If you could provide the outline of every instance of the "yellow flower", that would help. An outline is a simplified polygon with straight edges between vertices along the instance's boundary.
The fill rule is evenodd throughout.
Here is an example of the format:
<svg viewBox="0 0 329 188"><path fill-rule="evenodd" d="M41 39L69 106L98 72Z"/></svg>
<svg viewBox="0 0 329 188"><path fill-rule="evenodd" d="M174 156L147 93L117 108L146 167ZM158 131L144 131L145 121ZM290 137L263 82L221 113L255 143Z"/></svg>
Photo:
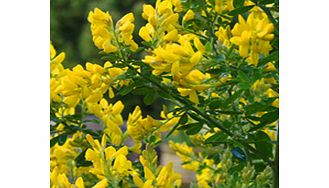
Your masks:
<svg viewBox="0 0 329 188"><path fill-rule="evenodd" d="M116 30L115 30L118 35L118 39L120 43L122 43L127 46L129 46L132 51L136 51L138 47L138 44L133 40L132 39L132 35L135 27L133 23L134 21L134 17L133 13L128 13L119 20L116 24Z"/></svg>
<svg viewBox="0 0 329 188"><path fill-rule="evenodd" d="M142 17L149 22L139 30L139 35L143 40L148 41L157 41L155 47L159 46L165 42L177 41L178 37L178 33L176 27L178 24L178 19L179 15L173 11L173 6L176 12L180 12L182 9L181 5L180 0L158 0L154 9L151 5L143 5L143 10Z"/></svg>
<svg viewBox="0 0 329 188"><path fill-rule="evenodd" d="M88 20L91 24L91 29L93 37L93 41L97 48L101 49L107 53L117 52L120 47L120 45L127 46L133 51L137 50L138 46L132 39L132 35L134 28L134 17L132 13L128 13L119 20L114 27L113 22L111 15L107 12L103 12L103 11L95 7L94 11L91 11L88 16Z"/></svg>
<svg viewBox="0 0 329 188"><path fill-rule="evenodd" d="M169 141L169 145L172 150L176 152L176 155L180 157L182 161L182 163L185 163L182 166L183 168L194 171L198 170L199 166L199 162L197 161L195 161L191 158L195 157L194 155L193 148L188 146L186 143L180 144L172 142L174 141Z"/></svg>
<svg viewBox="0 0 329 188"><path fill-rule="evenodd" d="M216 0L215 3L215 11L219 13L222 13L224 11L230 11L234 9L233 2L233 0Z"/></svg>
<svg viewBox="0 0 329 188"><path fill-rule="evenodd" d="M92 187L93 188L107 188L108 184L108 183L107 179L102 179L104 180L99 181L97 184Z"/></svg>
<svg viewBox="0 0 329 188"><path fill-rule="evenodd" d="M240 14L238 19L239 21L232 30L233 37L229 40L234 44L239 46L239 52L242 57L246 57L249 64L257 65L259 58L259 54L267 55L272 48L269 42L274 38L274 34L271 33L274 31L274 26L270 22L266 16L266 14L261 17L256 15L253 11L248 17L247 22Z"/></svg>
<svg viewBox="0 0 329 188"><path fill-rule="evenodd" d="M194 15L195 15L193 11L194 10L189 9L183 17L182 21L183 19L183 23L184 22L194 19Z"/></svg>
<svg viewBox="0 0 329 188"><path fill-rule="evenodd" d="M56 56L56 51L51 42L50 45L50 71L52 76L58 76L64 69L63 65L62 64L65 58L65 53L63 52Z"/></svg>
<svg viewBox="0 0 329 188"><path fill-rule="evenodd" d="M75 183L76 187L79 188L85 188L83 179L80 177L78 178L77 179Z"/></svg>
<svg viewBox="0 0 329 188"><path fill-rule="evenodd" d="M117 156L114 162L113 169L115 171L121 175L121 176L125 176L129 175L129 171L132 167L132 165L131 161L127 160L127 158L125 157L126 156L121 154Z"/></svg>
<svg viewBox="0 0 329 188"><path fill-rule="evenodd" d="M224 29L223 27L220 27L218 31L215 33L218 38L218 39L221 43L223 45L227 47L230 47L231 45L230 39L232 34L231 35L231 31L230 26L228 26Z"/></svg>
<svg viewBox="0 0 329 188"><path fill-rule="evenodd" d="M127 133L138 146L136 149L140 148L140 144L142 140L148 136L153 133L155 135L160 139L160 135L155 133L154 130L155 132L160 125L161 125L160 122L154 119L150 116L149 115L145 118L142 117L142 113L139 106L136 106L134 112L129 114L127 124Z"/></svg>

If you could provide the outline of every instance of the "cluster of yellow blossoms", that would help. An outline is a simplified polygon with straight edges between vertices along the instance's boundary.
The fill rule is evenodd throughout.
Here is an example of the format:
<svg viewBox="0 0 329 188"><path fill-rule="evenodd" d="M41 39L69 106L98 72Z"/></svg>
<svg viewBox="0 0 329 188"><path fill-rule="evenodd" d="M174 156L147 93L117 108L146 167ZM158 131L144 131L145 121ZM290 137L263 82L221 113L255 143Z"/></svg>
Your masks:
<svg viewBox="0 0 329 188"><path fill-rule="evenodd" d="M114 27L113 21L111 16L107 11L106 13L97 8L92 12L90 12L88 16L88 20L91 24L91 29L93 37L94 44L100 49L107 53L116 52L121 48L125 46L129 47L133 51L137 50L138 46L132 38L132 34L134 30L134 16L132 13L128 13L119 20Z"/></svg>
<svg viewBox="0 0 329 188"><path fill-rule="evenodd" d="M270 21L265 13L261 11L258 7L254 7L246 20L240 14L238 17L238 23L235 24L232 31L228 25L226 28L220 27L216 34L220 42L225 46L230 47L233 43L239 47L239 53L241 57L246 58L248 63L257 66L260 56L258 55L267 55L272 49L270 42L274 37L273 30L274 32L274 25Z"/></svg>
<svg viewBox="0 0 329 188"><path fill-rule="evenodd" d="M133 13L128 13L114 24L110 14L97 8L90 12L88 17L94 44L104 54L114 53L122 59L111 62L107 61L100 65L87 62L84 66L78 65L71 69L66 69L62 64L65 58L65 53L58 54L51 43L50 48L50 100L55 110L56 127L50 135L57 143L53 144L50 151L51 188L91 187L95 188L118 187L163 188L181 187L182 181L180 175L174 172L172 162L164 166L158 165L158 157L154 149L162 140L162 133L171 131L168 136L177 128L193 128L193 124L200 124L199 135L189 136L189 140L198 140L207 149L209 145L206 140L221 133L220 129L208 123L219 121L228 123L234 113L238 118L249 118L244 111L246 106L254 102L262 103L264 98L274 98L268 105L276 111L279 106L278 93L272 86L278 84L275 78L277 70L273 62L266 62L261 69L268 75L247 81L249 88L240 89L236 84L240 70L216 75L211 72L223 69L239 69L235 66L230 67L219 63L214 65L220 55L217 48L223 49L230 48L235 55L248 62L248 68L256 69L261 58L269 54L272 49L271 42L274 38L274 26L270 21L266 13L249 1L245 1L245 5L255 6L246 14L246 20L242 15L238 15L238 21L233 27L216 25L211 32L205 30L189 32L190 20L203 19L212 14L231 24L227 13L235 9L233 0L224 0L206 1L208 6L196 13L193 6L185 7L181 0L157 0L155 6L144 4L142 16L147 22L138 32L146 47L140 61L130 61L129 56L140 48L132 36L135 28ZM148 75L160 78L157 87L174 88L170 95L177 94L178 100L173 103L178 106L171 112L165 107L159 116L163 119L156 119L148 115L144 116L140 107L136 106L125 121L122 115L125 105L119 100L110 104L107 98L114 99L116 90L129 87L134 78L143 78L143 67L147 67ZM221 155L220 163L203 153L195 151L185 143L179 144L169 140L169 145L181 159L183 168L196 172L197 187L208 188L218 185L225 185L230 179L226 175L232 164L232 154L228 149ZM94 116L101 122L101 131L90 130L83 123L85 116L70 125L64 122L67 116L71 117L79 113ZM276 141L276 132L270 128L276 127L277 121L272 122L259 130L268 134L272 141ZM266 111L251 112L252 118L249 122L258 125ZM242 175L244 179L255 171L248 166L243 170ZM231 104L226 104L228 98L236 104L231 111L224 108ZM216 111L212 114L215 118L208 120L205 116L210 114L209 109ZM260 179L270 176L270 172L267 168L265 173ZM88 165L78 164L77 159L85 161ZM248 96L236 95L245 91L248 92ZM202 106L201 102L206 102L210 106ZM188 100L192 101L195 105L189 105ZM193 116L203 115L201 119ZM65 132L69 126L71 132ZM135 74L133 78L128 74ZM64 138L64 142L57 141Z"/></svg>
<svg viewBox="0 0 329 188"><path fill-rule="evenodd" d="M75 114L75 109L78 104L82 104L82 108L88 112L93 114L101 120L104 126L101 142L88 134L85 138L83 133L78 131L62 145L56 144L51 148L51 184L53 188L72 187L84 188L86 185L82 177L92 174L96 176L99 181L92 187L97 188L104 188L111 184L117 184L121 181L124 187L131 187L131 183L127 182L127 178L132 177L137 187L144 188L160 187L167 188L180 185L180 176L174 173L170 162L167 166L155 168L157 164L153 164L152 172L147 164L150 164L149 159L141 157L142 164L147 172L145 176L145 183L139 176L138 170L132 167L132 162L127 158L130 149L126 146L121 147L117 150L113 146L118 146L122 145L125 139L120 126L124 124L121 114L124 106L120 100L113 104L109 104L104 97L104 93L108 92L110 97L114 96L111 86L115 87L125 83L120 83L115 78L126 71L112 66L111 62L106 62L103 67L96 64L86 63L86 70L79 64L71 70L63 68L62 62L65 56L63 52L57 56L55 48L51 45L51 103L58 103L62 102L65 106L60 107L56 115L60 118L66 115ZM138 142L137 147L132 147L130 150L136 153L140 153L141 142L147 133L151 133L152 127L156 128L160 131L167 131L173 123L156 120L149 116L142 118L140 108L136 107L135 111L129 116L127 133L134 141ZM78 167L75 160L86 147L85 159L92 162L93 167ZM64 126L58 126L56 131L62 131ZM56 133L51 137L56 137L60 133ZM142 151L144 155L148 155L146 151ZM109 142L114 145L108 147ZM162 124L166 126L160 128ZM89 144L92 148L87 148Z"/></svg>
<svg viewBox="0 0 329 188"><path fill-rule="evenodd" d="M143 18L149 22L139 30L139 34L142 38L144 40L148 42L150 41L154 42L153 49L143 60L143 62L150 65L153 69L153 74L158 75L164 74L173 77L173 83L181 94L183 96L189 96L190 100L195 103L199 103L198 97L196 91L201 91L209 87L208 85L201 83L211 76L203 73L199 70L195 67L200 61L205 48L196 34L181 34L178 30L179 23L178 22L178 13L181 9L177 7L176 1L165 0L163 1L157 1L155 8L150 5L144 5L143 10ZM194 17L194 13L190 10L184 16L183 21L188 21ZM197 49L193 50L193 45Z"/></svg>

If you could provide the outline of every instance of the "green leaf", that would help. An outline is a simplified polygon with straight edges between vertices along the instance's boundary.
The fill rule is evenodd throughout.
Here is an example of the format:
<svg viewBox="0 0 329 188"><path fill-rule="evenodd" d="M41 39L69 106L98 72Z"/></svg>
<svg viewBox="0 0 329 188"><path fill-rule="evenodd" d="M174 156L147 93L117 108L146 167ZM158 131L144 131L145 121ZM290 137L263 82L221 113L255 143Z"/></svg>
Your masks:
<svg viewBox="0 0 329 188"><path fill-rule="evenodd" d="M235 8L242 7L244 4L244 0L233 0L234 9Z"/></svg>
<svg viewBox="0 0 329 188"><path fill-rule="evenodd" d="M90 120L86 119L88 120L83 120L83 123L91 123L100 124L100 121L97 119L88 119Z"/></svg>
<svg viewBox="0 0 329 188"><path fill-rule="evenodd" d="M245 118L255 121L260 121L261 118L260 117L252 116L248 116Z"/></svg>
<svg viewBox="0 0 329 188"><path fill-rule="evenodd" d="M203 123L200 123L196 124L188 126L188 128L186 130L186 134L188 135L192 135L196 134L202 129L203 125Z"/></svg>
<svg viewBox="0 0 329 188"><path fill-rule="evenodd" d="M67 134L65 133L58 136L58 143L60 146L64 144L66 142L67 138Z"/></svg>
<svg viewBox="0 0 329 188"><path fill-rule="evenodd" d="M191 123L183 125L177 128L177 130L185 130L189 128L191 126L198 125L201 123L197 122L195 123Z"/></svg>
<svg viewBox="0 0 329 188"><path fill-rule="evenodd" d="M246 115L249 116L252 114L256 113L257 112L262 112L267 110L271 104L270 102L266 103L262 103L256 102L254 103L253 103L249 105L245 106Z"/></svg>
<svg viewBox="0 0 329 188"><path fill-rule="evenodd" d="M115 54L108 54L110 55L102 56L101 58L102 60L114 62L120 58Z"/></svg>
<svg viewBox="0 0 329 188"><path fill-rule="evenodd" d="M132 85L127 86L120 90L119 91L117 94L123 96L127 95L128 94L133 90L135 85L134 84L130 84Z"/></svg>
<svg viewBox="0 0 329 188"><path fill-rule="evenodd" d="M213 144L213 145L217 143L218 144L221 142L219 141L223 141L225 136L226 135L224 135L220 133L215 133L215 134L206 139L205 142L207 144Z"/></svg>
<svg viewBox="0 0 329 188"><path fill-rule="evenodd" d="M224 103L225 108L226 107L230 104L234 103L234 101L240 97L242 95L243 91L244 90L239 90L237 91L227 99L226 100Z"/></svg>
<svg viewBox="0 0 329 188"><path fill-rule="evenodd" d="M50 147L53 147L58 141L58 136L54 137L50 140Z"/></svg>
<svg viewBox="0 0 329 188"><path fill-rule="evenodd" d="M277 119L278 121L279 115L279 111L277 110L273 111L267 113L262 116L260 120L261 122L261 123L265 124L269 124L275 122Z"/></svg>
<svg viewBox="0 0 329 188"><path fill-rule="evenodd" d="M188 115L193 119L200 122L204 122L204 120L197 115L197 114L189 112Z"/></svg>
<svg viewBox="0 0 329 188"><path fill-rule="evenodd" d="M257 150L265 156L265 157L269 158L273 156L273 144L271 144L271 140L267 134L262 131L258 131L255 135L255 144L256 150Z"/></svg>
<svg viewBox="0 0 329 188"><path fill-rule="evenodd" d="M209 41L205 44L205 51L210 52L214 51L213 50L213 42L212 41L213 40Z"/></svg>
<svg viewBox="0 0 329 188"><path fill-rule="evenodd" d="M222 69L218 68L213 68L215 69L210 69L206 71L207 73L214 74L218 74L222 73Z"/></svg>
<svg viewBox="0 0 329 188"><path fill-rule="evenodd" d="M91 161L87 161L85 158L85 154L87 150L87 149L85 150L78 155L75 159L76 165L78 167L84 167L91 166L92 164L92 162Z"/></svg>
<svg viewBox="0 0 329 188"><path fill-rule="evenodd" d="M260 119L260 123L249 130L249 132L257 130L261 128L278 120L279 116L279 111L277 110L273 110L275 111L271 111L263 115Z"/></svg>
<svg viewBox="0 0 329 188"><path fill-rule="evenodd" d="M260 60L259 65L263 65L267 63L268 62L274 61L278 61L279 59L279 51L274 51L274 52L267 56L261 59Z"/></svg>
<svg viewBox="0 0 329 188"><path fill-rule="evenodd" d="M275 0L258 0L259 2L259 4L268 5L266 4L271 4L275 2Z"/></svg>
<svg viewBox="0 0 329 188"><path fill-rule="evenodd" d="M186 113L184 113L181 117L178 123L181 125L183 125L187 123L188 119L188 117Z"/></svg>
<svg viewBox="0 0 329 188"><path fill-rule="evenodd" d="M240 7L233 10L228 13L229 15L234 16L241 14L242 14L248 11L254 7L254 5L252 5L250 6Z"/></svg>
<svg viewBox="0 0 329 188"><path fill-rule="evenodd" d="M209 103L209 107L211 110L218 109L222 104L221 100L219 99L215 99L213 100Z"/></svg>
<svg viewBox="0 0 329 188"><path fill-rule="evenodd" d="M145 95L143 100L146 105L149 105L153 103L157 98L158 97L157 92L153 91L150 92L146 94L148 95Z"/></svg>
<svg viewBox="0 0 329 188"><path fill-rule="evenodd" d="M151 135L149 139L149 142L152 143L156 141L156 137L153 135Z"/></svg>
<svg viewBox="0 0 329 188"><path fill-rule="evenodd" d="M158 93L161 98L167 99L171 99L172 98L169 94L164 92L161 90L159 90Z"/></svg>

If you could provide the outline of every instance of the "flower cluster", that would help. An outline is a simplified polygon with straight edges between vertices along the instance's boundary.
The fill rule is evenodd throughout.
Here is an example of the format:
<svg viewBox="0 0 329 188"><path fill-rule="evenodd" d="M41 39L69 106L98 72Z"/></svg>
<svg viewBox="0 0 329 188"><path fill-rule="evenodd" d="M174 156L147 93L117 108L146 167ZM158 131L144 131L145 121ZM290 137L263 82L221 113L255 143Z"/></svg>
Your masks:
<svg viewBox="0 0 329 188"><path fill-rule="evenodd" d="M120 46L125 46L129 47L132 51L136 51L138 47L137 42L136 44L132 38L132 34L134 29L134 15L131 13L129 13L123 17L116 23L115 27L111 16L108 12L104 12L97 8L92 12L90 12L88 16L88 20L91 24L91 29L93 37L94 44L100 49L102 49L105 53L109 53L116 52L122 47Z"/></svg>
<svg viewBox="0 0 329 188"><path fill-rule="evenodd" d="M270 187L278 158L276 150L277 144L279 96L278 85L278 50L275 18L272 13L278 5L262 2L224 0L204 1L157 0L155 6L147 4L143 6L142 17L148 22L139 29L138 35L144 41L138 44L134 41L133 34L135 29L133 13L128 13L114 24L111 14L96 8L88 15L93 42L101 52L103 62L96 64L88 62L83 65L77 65L71 69L63 67L65 52L57 54L54 46L50 43L50 105L51 109L50 144L50 180L52 188L73 187L83 188L88 187L100 188L113 187L164 188L182 187L185 182L175 168L173 163L168 161L159 164L156 148L161 144L169 142L169 146L181 160L182 168L195 172L195 177L190 186L205 188L216 187ZM166 102L158 118L147 114L139 105L125 115L127 104L121 97L129 94L143 95L145 105L158 104L157 97Z"/></svg>

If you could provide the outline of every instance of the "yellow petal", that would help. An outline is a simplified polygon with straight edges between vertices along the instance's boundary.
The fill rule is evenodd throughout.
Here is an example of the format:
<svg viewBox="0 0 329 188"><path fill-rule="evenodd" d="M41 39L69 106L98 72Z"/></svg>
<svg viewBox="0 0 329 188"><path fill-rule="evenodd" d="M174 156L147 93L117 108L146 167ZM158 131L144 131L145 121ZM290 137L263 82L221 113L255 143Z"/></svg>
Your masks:
<svg viewBox="0 0 329 188"><path fill-rule="evenodd" d="M190 9L189 9L184 16L182 21L184 22L194 19L194 15L195 15L193 11Z"/></svg>
<svg viewBox="0 0 329 188"><path fill-rule="evenodd" d="M124 106L121 101L117 101L114 105L112 111L113 114L120 114L124 108Z"/></svg>
<svg viewBox="0 0 329 188"><path fill-rule="evenodd" d="M100 181L95 185L91 188L107 188L108 184L108 183L106 178Z"/></svg>
<svg viewBox="0 0 329 188"><path fill-rule="evenodd" d="M144 167L145 174L145 178L148 180L154 180L155 178L154 174L152 172L148 167Z"/></svg>
<svg viewBox="0 0 329 188"><path fill-rule="evenodd" d="M83 179L81 178L83 177L79 177L79 179L78 177L75 183L75 184L77 188L85 188Z"/></svg>

